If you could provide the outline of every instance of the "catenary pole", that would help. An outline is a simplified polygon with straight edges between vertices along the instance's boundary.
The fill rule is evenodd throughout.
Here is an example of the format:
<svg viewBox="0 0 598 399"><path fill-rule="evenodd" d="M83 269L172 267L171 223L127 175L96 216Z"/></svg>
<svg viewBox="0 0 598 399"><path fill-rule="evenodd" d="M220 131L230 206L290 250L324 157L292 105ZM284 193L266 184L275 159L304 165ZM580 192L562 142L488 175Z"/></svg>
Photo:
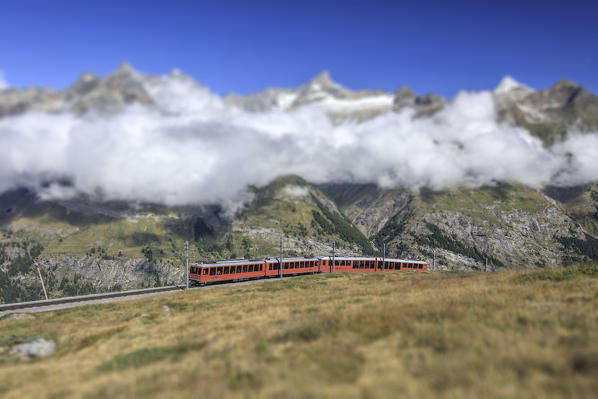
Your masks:
<svg viewBox="0 0 598 399"><path fill-rule="evenodd" d="M189 264L188 245L188 241L186 241L185 244L185 256L186 274L186 279L185 286L186 284L186 289L189 289Z"/></svg>
<svg viewBox="0 0 598 399"><path fill-rule="evenodd" d="M48 297L44 282L40 271L39 266L35 266L37 267L38 274L40 278L43 290L44 291L45 299L48 300Z"/></svg>
<svg viewBox="0 0 598 399"><path fill-rule="evenodd" d="M385 268L385 264L386 250L386 245L384 242L383 247L383 254L382 269L384 272Z"/></svg>
<svg viewBox="0 0 598 399"><path fill-rule="evenodd" d="M281 236L280 241L280 248L279 267L279 275L282 280L283 277L283 266L282 262L283 254L283 240Z"/></svg>
<svg viewBox="0 0 598 399"><path fill-rule="evenodd" d="M335 272L335 240L333 240L332 255L332 272Z"/></svg>
<svg viewBox="0 0 598 399"><path fill-rule="evenodd" d="M433 251L433 269L431 269L435 271L436 269L436 261L435 248Z"/></svg>

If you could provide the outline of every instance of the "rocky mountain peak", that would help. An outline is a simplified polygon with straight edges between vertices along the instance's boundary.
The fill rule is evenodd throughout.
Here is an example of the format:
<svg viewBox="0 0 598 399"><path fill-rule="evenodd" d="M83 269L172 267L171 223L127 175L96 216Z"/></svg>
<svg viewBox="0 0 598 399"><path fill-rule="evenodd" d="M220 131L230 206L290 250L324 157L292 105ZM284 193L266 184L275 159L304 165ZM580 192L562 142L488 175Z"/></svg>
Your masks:
<svg viewBox="0 0 598 399"><path fill-rule="evenodd" d="M417 117L430 116L436 113L442 109L446 103L446 99L433 93L428 93L424 95L418 95L409 86L402 86L394 92L393 107L394 111L399 111L405 107L409 107L415 110Z"/></svg>
<svg viewBox="0 0 598 399"><path fill-rule="evenodd" d="M407 100L411 100L415 98L417 96L415 92L408 86L404 85L399 88L394 92L395 102L401 102Z"/></svg>
<svg viewBox="0 0 598 399"><path fill-rule="evenodd" d="M329 72L327 70L323 70L310 81L310 84L314 84L327 85L334 84Z"/></svg>
<svg viewBox="0 0 598 399"><path fill-rule="evenodd" d="M513 90L518 89L522 89L531 90L529 87L520 83L510 76L506 75L499 83L494 90L494 94L500 94L507 93Z"/></svg>
<svg viewBox="0 0 598 399"><path fill-rule="evenodd" d="M81 75L77 81L67 90L72 94L80 95L84 95L95 89L101 81L99 77L95 73L88 72Z"/></svg>
<svg viewBox="0 0 598 399"><path fill-rule="evenodd" d="M129 63L125 61L115 70L110 74L113 75L135 75L140 73Z"/></svg>

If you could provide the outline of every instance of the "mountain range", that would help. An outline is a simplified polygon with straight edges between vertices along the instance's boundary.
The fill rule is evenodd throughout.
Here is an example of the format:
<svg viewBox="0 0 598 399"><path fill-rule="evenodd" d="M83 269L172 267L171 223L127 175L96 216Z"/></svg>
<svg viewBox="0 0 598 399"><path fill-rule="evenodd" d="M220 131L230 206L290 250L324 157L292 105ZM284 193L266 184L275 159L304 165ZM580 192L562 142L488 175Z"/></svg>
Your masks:
<svg viewBox="0 0 598 399"><path fill-rule="evenodd" d="M306 106L321 107L335 122L350 119L363 121L388 112L399 112L406 108L413 108L415 118L431 117L445 107L450 101L433 93L417 94L407 86L402 86L392 93L381 90L350 90L333 81L329 73L324 71L307 83L297 88L270 88L258 93L247 95L230 94L222 99L224 103L252 113L281 112L292 112ZM589 132L598 130L598 97L577 83L564 79L544 90L534 90L506 76L492 92L496 104L498 120L528 129L532 135L539 137L548 146L565 138L569 131ZM81 114L92 111L108 112L117 110L126 105L136 103L160 109L159 101L154 98L152 88L160 77L143 75L127 63L123 63L120 67L103 79L92 73L85 73L71 86L61 91L45 88L7 88L0 91L0 118L35 111L55 113L70 111ZM174 71L162 78L172 80L183 79L193 81L191 77L179 71Z"/></svg>
<svg viewBox="0 0 598 399"><path fill-rule="evenodd" d="M53 296L181 282L183 241L190 240L192 261L242 257L277 256L280 237L284 239L285 255L318 255L330 253L335 240L338 253L380 255L386 244L387 256L423 259L441 269L498 270L502 268L541 268L598 260L598 183L567 186L530 187L520 183L504 181L473 187L381 187L372 183L337 181L314 184L297 175L284 175L265 185L248 187L252 199L231 215L218 202L173 206L147 201L108 200L82 193L67 198L42 198L29 187L19 187L0 193L0 301L6 302L40 298L42 294L35 265L39 267ZM411 118L432 120L453 101L432 93L418 94L404 85L392 93L379 90L350 90L334 82L327 72L323 72L299 88L273 88L249 95L212 96L215 103L251 114L285 114L312 108L322 110L333 124L362 123L383 115L408 111ZM7 88L0 91L0 118L4 120L30 114L112 115L132 106L167 115L175 112L157 92L160 81L184 82L203 90L192 78L178 71L162 77L145 76L126 63L104 78L85 72L73 85L61 91L44 88ZM571 132L595 135L598 130L598 98L578 84L564 79L546 90L534 90L506 76L491 92L498 122L525 128L548 148L566 139Z"/></svg>

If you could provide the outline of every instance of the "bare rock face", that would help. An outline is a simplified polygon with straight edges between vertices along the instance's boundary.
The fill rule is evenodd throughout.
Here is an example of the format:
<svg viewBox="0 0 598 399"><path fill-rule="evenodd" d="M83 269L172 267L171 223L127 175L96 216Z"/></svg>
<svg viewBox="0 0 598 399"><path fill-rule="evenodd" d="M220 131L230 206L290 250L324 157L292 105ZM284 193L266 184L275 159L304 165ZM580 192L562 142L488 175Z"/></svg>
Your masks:
<svg viewBox="0 0 598 399"><path fill-rule="evenodd" d="M47 357L55 353L56 349L56 343L52 340L46 340L42 338L38 338L33 341L28 343L24 343L16 346L10 351L9 356L16 359L21 360L30 360L30 359Z"/></svg>
<svg viewBox="0 0 598 399"><path fill-rule="evenodd" d="M405 108L411 108L415 110L415 117L426 117L431 116L443 109L447 103L446 99L433 93L428 93L424 95L418 95L410 88L406 86L402 86L394 92L393 110L397 112L402 110Z"/></svg>
<svg viewBox="0 0 598 399"><path fill-rule="evenodd" d="M554 142L564 139L569 131L591 132L598 131L598 98L580 85L574 82L564 79L548 89L540 91L535 91L512 80L506 83L504 79L494 92L499 120L523 127L529 130L531 134L541 138L546 146L551 146Z"/></svg>
<svg viewBox="0 0 598 399"><path fill-rule="evenodd" d="M125 63L104 79L101 79L93 73L85 73L70 87L62 91L56 91L46 88L9 89L0 91L0 117L22 114L28 112L36 111L56 113L67 111L72 111L76 113L83 113L93 110L101 112L107 112L114 111L127 104L136 103L147 105L153 104L153 100L144 87L145 76L134 70L129 64Z"/></svg>
<svg viewBox="0 0 598 399"><path fill-rule="evenodd" d="M96 290L104 291L112 287L117 286L124 290L150 286L180 284L183 280L183 270L161 262L149 262L144 258L123 259L109 260L86 256L81 258L65 255L61 255L42 261L41 266L42 270L47 269L53 270L55 275L60 278L71 275L76 275L83 281L91 283Z"/></svg>
<svg viewBox="0 0 598 399"><path fill-rule="evenodd" d="M330 196L343 198L341 208L357 228L367 235L380 248L384 242L387 246L387 254L404 258L424 259L431 263L435 250L438 267L446 269L468 269L483 270L487 259L490 268L509 267L515 268L550 267L574 262L598 259L598 241L592 235L596 229L596 223L590 222L598 207L598 198L593 185L579 192L566 203L559 202L539 191L520 185L501 184L494 187L468 188L458 188L435 192L423 189L421 191L372 189L366 185L329 185L323 189Z"/></svg>

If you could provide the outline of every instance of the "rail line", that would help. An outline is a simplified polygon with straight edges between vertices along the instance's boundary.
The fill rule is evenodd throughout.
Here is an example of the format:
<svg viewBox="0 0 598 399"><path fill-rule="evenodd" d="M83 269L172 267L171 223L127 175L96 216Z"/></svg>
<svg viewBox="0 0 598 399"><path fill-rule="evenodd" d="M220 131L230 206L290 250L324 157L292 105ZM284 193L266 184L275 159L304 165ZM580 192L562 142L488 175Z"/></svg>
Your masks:
<svg viewBox="0 0 598 399"><path fill-rule="evenodd" d="M54 299L5 304L0 304L0 317L6 312L12 313L15 310L51 307L56 305L71 304L80 304L78 306L82 306L89 302L99 301L109 299L123 297L148 295L178 290L185 291L185 285L176 285L174 286L168 286L107 293L95 294L71 297L66 297ZM269 281L281 281L280 277L275 279L244 279L232 282L219 282L206 286L201 286L195 285L188 288L193 290L198 289L208 289L220 286L238 286ZM282 280L295 277L298 276L285 276ZM59 309L50 309L54 311Z"/></svg>
<svg viewBox="0 0 598 399"><path fill-rule="evenodd" d="M4 304L0 304L0 312L31 308L35 308L72 303L83 302L122 297L151 294L170 291L184 290L185 286L181 285L169 286L125 291L81 296L60 298L54 299L18 303Z"/></svg>

